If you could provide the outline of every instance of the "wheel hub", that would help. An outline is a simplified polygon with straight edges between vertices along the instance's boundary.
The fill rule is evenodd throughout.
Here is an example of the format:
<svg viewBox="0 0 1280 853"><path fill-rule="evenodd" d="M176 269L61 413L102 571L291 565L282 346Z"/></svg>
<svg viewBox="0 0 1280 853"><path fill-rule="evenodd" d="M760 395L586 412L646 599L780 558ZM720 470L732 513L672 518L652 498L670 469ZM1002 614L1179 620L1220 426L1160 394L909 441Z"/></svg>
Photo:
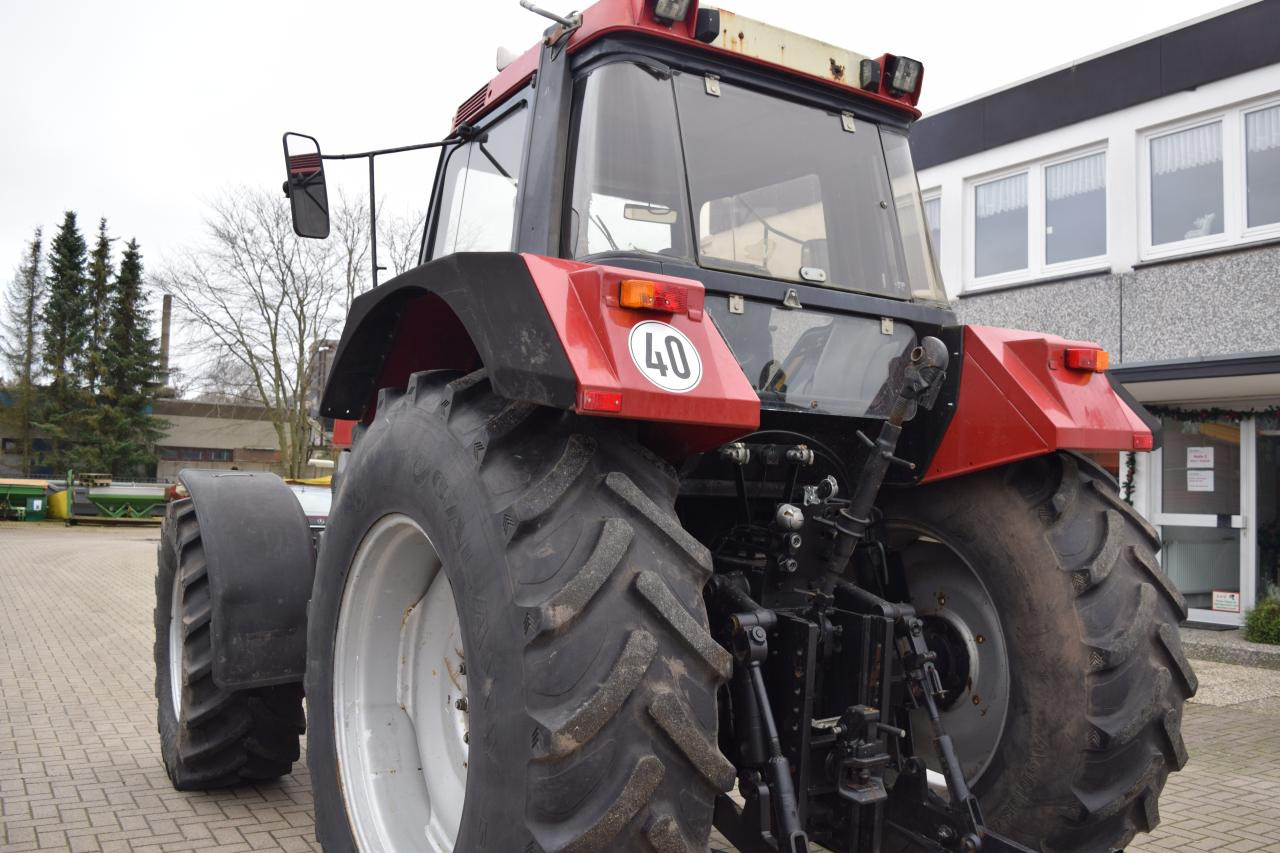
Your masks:
<svg viewBox="0 0 1280 853"><path fill-rule="evenodd" d="M973 786L985 771L1001 739L1008 710L1010 686L1008 653L996 606L977 571L952 547L919 531L902 537L901 554L911 603L925 624L927 646L937 654L936 665L946 693L939 705L942 723L953 741L967 782ZM932 753L931 738L917 738L916 746L930 768L940 770L942 765ZM913 731L930 732L927 716L923 711L912 712Z"/></svg>
<svg viewBox="0 0 1280 853"><path fill-rule="evenodd" d="M352 562L342 597L335 640L333 683L333 708L339 775L352 832L360 850L424 849L449 852L456 844L465 797L469 740L466 665L458 616L452 590L436 550L422 528L406 516L392 515L379 520L364 537Z"/></svg>
<svg viewBox="0 0 1280 853"><path fill-rule="evenodd" d="M974 639L957 620L926 615L922 620L924 624L924 639L928 646L937 656L935 663L945 693L938 707L943 711L950 710L960 700L974 676L973 655L970 648Z"/></svg>

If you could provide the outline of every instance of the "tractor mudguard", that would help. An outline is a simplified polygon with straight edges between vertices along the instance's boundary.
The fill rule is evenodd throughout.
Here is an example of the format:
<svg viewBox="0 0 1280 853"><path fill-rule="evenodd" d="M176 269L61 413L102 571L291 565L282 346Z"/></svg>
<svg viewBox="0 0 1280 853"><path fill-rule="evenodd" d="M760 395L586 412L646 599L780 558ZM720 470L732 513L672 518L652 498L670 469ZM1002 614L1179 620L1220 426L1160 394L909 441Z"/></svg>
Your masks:
<svg viewBox="0 0 1280 853"><path fill-rule="evenodd" d="M237 689L301 681L305 672L307 604L311 594L315 557L309 526L299 502L283 480L273 473L186 469L178 475L192 498L204 551L212 602L211 631L213 679L220 688Z"/></svg>
<svg viewBox="0 0 1280 853"><path fill-rule="evenodd" d="M319 410L325 417L371 421L381 387L403 387L412 373L429 369L487 370L493 390L501 397L598 416L644 421L657 442L689 452L711 448L759 426L760 402L723 338L705 313L703 285L688 279L518 253L457 253L426 263L355 299L348 317ZM678 290L679 309L667 311L624 308L618 303L622 280L639 278Z"/></svg>
<svg viewBox="0 0 1280 853"><path fill-rule="evenodd" d="M1120 394L1105 372L1067 367L1065 360L1067 348L1100 349L1096 344L1068 340L1052 335L981 326L965 326L957 408L923 480L930 482L1060 450L1095 451L1148 451L1154 448L1153 418L1128 394Z"/></svg>
<svg viewBox="0 0 1280 853"><path fill-rule="evenodd" d="M434 369L456 369L467 373L483 364L498 395L559 408L573 408L577 382L523 258L516 253L457 253L429 262L357 297L352 303L319 409L324 417L370 421L380 388L403 387L412 372Z"/></svg>

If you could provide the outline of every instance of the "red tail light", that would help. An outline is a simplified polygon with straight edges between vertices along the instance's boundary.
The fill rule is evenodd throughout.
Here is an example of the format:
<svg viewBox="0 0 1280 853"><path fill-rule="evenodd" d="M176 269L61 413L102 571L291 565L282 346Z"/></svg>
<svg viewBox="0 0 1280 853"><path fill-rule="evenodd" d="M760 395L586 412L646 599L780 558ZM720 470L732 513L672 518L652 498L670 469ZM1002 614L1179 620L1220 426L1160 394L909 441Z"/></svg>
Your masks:
<svg viewBox="0 0 1280 853"><path fill-rule="evenodd" d="M583 390L581 394L581 401L580 408L584 411L609 412L620 412L622 408L622 392L615 391Z"/></svg>

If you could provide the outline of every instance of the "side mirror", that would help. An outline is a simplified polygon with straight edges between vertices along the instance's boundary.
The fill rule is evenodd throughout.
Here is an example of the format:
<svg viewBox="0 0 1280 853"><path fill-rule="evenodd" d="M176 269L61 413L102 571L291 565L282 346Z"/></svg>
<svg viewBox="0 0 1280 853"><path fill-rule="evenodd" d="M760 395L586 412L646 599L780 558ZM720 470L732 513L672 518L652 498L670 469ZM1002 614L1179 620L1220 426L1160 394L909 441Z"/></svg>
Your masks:
<svg viewBox="0 0 1280 853"><path fill-rule="evenodd" d="M286 131L283 141L287 172L287 179L283 187L285 194L290 200L294 231L299 236L307 238L327 238L330 232L329 210L322 158L318 141L313 137Z"/></svg>

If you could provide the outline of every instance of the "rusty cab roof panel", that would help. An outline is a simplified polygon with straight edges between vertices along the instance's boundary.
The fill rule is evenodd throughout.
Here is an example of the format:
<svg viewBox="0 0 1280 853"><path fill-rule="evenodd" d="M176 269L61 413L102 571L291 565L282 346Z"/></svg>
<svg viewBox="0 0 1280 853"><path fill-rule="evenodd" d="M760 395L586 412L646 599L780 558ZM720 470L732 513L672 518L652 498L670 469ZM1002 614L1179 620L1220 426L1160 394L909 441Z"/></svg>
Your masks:
<svg viewBox="0 0 1280 853"><path fill-rule="evenodd" d="M600 0L582 12L583 23L570 36L567 48L572 54L604 36L617 33L642 34L733 57L807 80L834 87L845 93L853 92L869 100L905 113L913 120L921 115L911 103L882 91L865 90L858 85L859 65L866 56L720 9L720 34L709 44L694 38L699 4L694 0L685 19L666 26L657 22L651 13L652 0ZM526 51L460 106L454 118L453 128L476 120L528 82L537 68L541 44ZM883 69L884 60L877 60Z"/></svg>

